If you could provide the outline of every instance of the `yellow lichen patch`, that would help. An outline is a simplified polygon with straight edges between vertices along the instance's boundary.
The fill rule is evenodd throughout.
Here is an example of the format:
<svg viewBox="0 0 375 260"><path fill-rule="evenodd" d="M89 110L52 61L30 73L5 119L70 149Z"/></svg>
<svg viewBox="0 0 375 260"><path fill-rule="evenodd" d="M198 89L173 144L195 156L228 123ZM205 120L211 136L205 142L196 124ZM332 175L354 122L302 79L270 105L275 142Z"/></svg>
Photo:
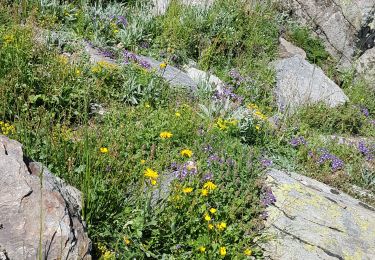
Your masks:
<svg viewBox="0 0 375 260"><path fill-rule="evenodd" d="M355 251L345 251L343 252L343 256L344 260L353 260L364 259L363 257L363 253L361 249L357 247Z"/></svg>

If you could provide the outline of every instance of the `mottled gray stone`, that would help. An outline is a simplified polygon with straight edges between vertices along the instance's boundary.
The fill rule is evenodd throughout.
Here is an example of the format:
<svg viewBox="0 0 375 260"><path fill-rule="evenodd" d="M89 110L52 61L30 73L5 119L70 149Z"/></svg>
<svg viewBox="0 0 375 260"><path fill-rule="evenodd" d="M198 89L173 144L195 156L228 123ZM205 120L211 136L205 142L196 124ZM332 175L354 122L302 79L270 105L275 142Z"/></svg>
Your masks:
<svg viewBox="0 0 375 260"><path fill-rule="evenodd" d="M24 160L21 144L4 136L0 135L0 181L1 185L0 202L1 213L0 218L0 249L3 258L16 259L36 259L40 257L44 259L91 259L90 253L91 245L80 216L81 204L81 193L76 189L67 185L60 179L54 176L46 169L36 162L27 164Z"/></svg>
<svg viewBox="0 0 375 260"><path fill-rule="evenodd" d="M300 55L303 59L306 59L306 54L304 50L294 45L288 41L281 37L280 36L279 43L279 57L282 58L287 58L292 57L296 55Z"/></svg>
<svg viewBox="0 0 375 260"><path fill-rule="evenodd" d="M359 78L362 79L375 91L375 47L373 47L365 52L357 61L356 64L356 70Z"/></svg>
<svg viewBox="0 0 375 260"><path fill-rule="evenodd" d="M315 180L295 173L288 173L277 170L269 170L267 182L271 187L276 199L276 203L268 208L269 217L266 222L266 227L264 235L271 239L263 246L267 259L343 259L369 260L375 258L375 209L345 194Z"/></svg>
<svg viewBox="0 0 375 260"><path fill-rule="evenodd" d="M275 0L288 11L292 11L294 16L300 23L308 25L315 30L315 33L323 40L328 51L338 60L340 65L344 67L350 67L357 50L357 44L362 41L366 35L361 35L362 30L372 22L370 18L373 16L375 4L374 0L327 0L323 1L319 0Z"/></svg>
<svg viewBox="0 0 375 260"><path fill-rule="evenodd" d="M302 106L319 102L323 102L329 106L334 107L342 104L349 100L347 97L339 87L333 81L328 78L320 68L311 64L298 55L292 56L294 57L279 60L275 63L276 75L276 87L275 91L278 105L281 111L293 112L297 108Z"/></svg>
<svg viewBox="0 0 375 260"><path fill-rule="evenodd" d="M209 84L215 88L213 89L219 90L217 91L221 92L225 84L224 83L221 79L214 75L210 75L210 74L204 71L191 67L189 68L187 68L186 71L187 75L197 84Z"/></svg>

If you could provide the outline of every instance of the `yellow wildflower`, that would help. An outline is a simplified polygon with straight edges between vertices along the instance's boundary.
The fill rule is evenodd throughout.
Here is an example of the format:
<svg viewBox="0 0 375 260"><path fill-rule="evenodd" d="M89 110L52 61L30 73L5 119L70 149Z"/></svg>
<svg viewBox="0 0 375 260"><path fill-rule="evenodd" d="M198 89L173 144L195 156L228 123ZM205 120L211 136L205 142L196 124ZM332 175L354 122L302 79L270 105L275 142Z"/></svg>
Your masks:
<svg viewBox="0 0 375 260"><path fill-rule="evenodd" d="M76 72L76 76L80 76L81 75L81 71L78 69L76 69L75 74Z"/></svg>
<svg viewBox="0 0 375 260"><path fill-rule="evenodd" d="M150 168L147 168L144 172L144 176L149 178L155 180L159 177L158 173Z"/></svg>
<svg viewBox="0 0 375 260"><path fill-rule="evenodd" d="M140 162L142 165L146 163L146 160L142 159Z"/></svg>
<svg viewBox="0 0 375 260"><path fill-rule="evenodd" d="M217 211L217 209L213 208L212 207L209 211L213 214L215 214Z"/></svg>
<svg viewBox="0 0 375 260"><path fill-rule="evenodd" d="M8 34L4 36L3 35L3 40L5 44L8 44L14 42L14 35L12 34Z"/></svg>
<svg viewBox="0 0 375 260"><path fill-rule="evenodd" d="M220 224L217 224L217 228L221 231L225 229L227 226L225 222L221 222Z"/></svg>
<svg viewBox="0 0 375 260"><path fill-rule="evenodd" d="M110 251L106 251L103 256L103 259L106 260L110 260L115 259L115 257L114 253Z"/></svg>
<svg viewBox="0 0 375 260"><path fill-rule="evenodd" d="M207 182L203 185L204 190L205 189L212 190L215 190L217 187L213 182L209 181Z"/></svg>
<svg viewBox="0 0 375 260"><path fill-rule="evenodd" d="M182 189L183 193L187 194L192 192L193 190L193 188L189 187L185 187L187 188L183 188L183 191Z"/></svg>
<svg viewBox="0 0 375 260"><path fill-rule="evenodd" d="M209 214L207 212L204 217L205 221L211 221L211 218Z"/></svg>
<svg viewBox="0 0 375 260"><path fill-rule="evenodd" d="M2 133L4 135L14 134L15 132L15 127L12 125L8 123L6 123L2 121L0 121L0 133Z"/></svg>
<svg viewBox="0 0 375 260"><path fill-rule="evenodd" d="M176 112L175 115L176 117L180 117L182 115L178 112Z"/></svg>
<svg viewBox="0 0 375 260"><path fill-rule="evenodd" d="M245 255L247 256L251 256L252 254L252 250L250 249L246 249L244 252Z"/></svg>
<svg viewBox="0 0 375 260"><path fill-rule="evenodd" d="M109 152L108 148L104 147L101 147L100 150L101 153L108 153Z"/></svg>
<svg viewBox="0 0 375 260"><path fill-rule="evenodd" d="M208 194L208 190L206 189L202 189L201 192L202 196L207 196Z"/></svg>
<svg viewBox="0 0 375 260"><path fill-rule="evenodd" d="M192 156L193 152L192 151L188 149L185 149L180 152L181 156L190 158Z"/></svg>
<svg viewBox="0 0 375 260"><path fill-rule="evenodd" d="M247 106L248 109L257 110L258 108L259 107L255 104L251 103Z"/></svg>
<svg viewBox="0 0 375 260"><path fill-rule="evenodd" d="M174 135L170 132L165 131L160 133L160 137L163 139L165 139L170 138Z"/></svg>
<svg viewBox="0 0 375 260"><path fill-rule="evenodd" d="M212 224L208 224L209 231L210 229L211 231L214 227L214 225Z"/></svg>
<svg viewBox="0 0 375 260"><path fill-rule="evenodd" d="M207 250L206 249L204 246L200 246L202 247L199 247L199 250L202 254L203 253Z"/></svg>
<svg viewBox="0 0 375 260"><path fill-rule="evenodd" d="M226 247L220 247L219 252L221 256L225 256L227 254Z"/></svg>
<svg viewBox="0 0 375 260"><path fill-rule="evenodd" d="M58 60L60 63L65 65L68 64L68 60L69 61L67 56L62 54L58 56Z"/></svg>
<svg viewBox="0 0 375 260"><path fill-rule="evenodd" d="M124 239L124 243L127 245L128 245L132 242L125 236L122 238Z"/></svg>
<svg viewBox="0 0 375 260"><path fill-rule="evenodd" d="M261 129L260 125L256 125L255 128L255 129L259 131Z"/></svg>
<svg viewBox="0 0 375 260"><path fill-rule="evenodd" d="M226 125L226 121L224 119L220 118L219 118L216 125L217 125L219 129L223 131L227 129L229 127Z"/></svg>
<svg viewBox="0 0 375 260"><path fill-rule="evenodd" d="M151 185L155 186L157 183L158 182L154 179L151 179Z"/></svg>
<svg viewBox="0 0 375 260"><path fill-rule="evenodd" d="M159 65L160 69L165 69L167 67L167 63L164 62Z"/></svg>
<svg viewBox="0 0 375 260"><path fill-rule="evenodd" d="M145 106L146 108L150 108L151 107L149 103L146 103Z"/></svg>

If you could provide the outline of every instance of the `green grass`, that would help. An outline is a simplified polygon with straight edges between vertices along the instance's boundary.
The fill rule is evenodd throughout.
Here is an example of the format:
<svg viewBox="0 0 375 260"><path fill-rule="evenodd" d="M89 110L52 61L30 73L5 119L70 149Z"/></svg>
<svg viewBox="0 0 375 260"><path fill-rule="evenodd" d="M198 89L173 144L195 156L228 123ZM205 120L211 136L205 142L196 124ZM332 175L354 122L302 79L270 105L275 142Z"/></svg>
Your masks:
<svg viewBox="0 0 375 260"><path fill-rule="evenodd" d="M264 210L261 200L264 166L260 163L261 158L273 159L273 167L297 171L349 192L353 183L375 193L374 166L355 146L339 145L323 136L336 135L375 138L375 128L373 122L375 107L374 94L363 84L354 80L352 73L337 71L320 41L310 35L309 30L301 27L288 28L287 38L306 50L309 61L323 67L340 84L351 101L343 106L332 109L320 104L303 108L289 118L281 118L277 128L267 123L267 116L274 115L276 106L273 95L274 72L268 64L276 58L280 20L276 10L270 2L218 0L209 10L182 6L177 0L173 2L165 15L156 17L150 15L147 3L107 3L95 6L88 2L42 5L31 1L23 6L0 4L0 99L0 132L22 142L27 156L44 164L54 173L82 191L84 196L83 216L94 244L94 257L100 259L159 258L184 259L220 259L220 247L226 247L226 259L245 259L245 249L251 249L255 258L262 258L262 252L258 246L262 224L261 214ZM207 86L200 86L197 93L172 87L155 72L145 70L136 64L114 65L107 63L90 64L83 55L79 42L87 39L100 48L111 49L120 60L124 49L151 56L177 66L182 66L190 60L196 61L199 68L212 71L233 87L232 93L243 98L241 113L245 116L238 121L238 104L225 105L228 99L214 99L215 91ZM171 182L170 193L165 195L160 203L155 204L153 194L169 179L172 172L182 172L181 167L194 174ZM47 45L36 43L36 28L62 31L66 37L58 37ZM319 165L320 148L324 148L344 162L346 166L334 171L329 162ZM207 197L203 193L206 175L211 175L216 189L209 192ZM290 139L304 135L308 145L292 147ZM103 115L92 113L90 106L100 104L107 113ZM112 16L124 15L127 19L127 26L117 24ZM233 68L244 78L241 82L234 80L229 74ZM146 177L144 173L148 168L159 173L157 178ZM192 152L192 157L184 157L180 152L186 148ZM162 138L159 134L166 131L172 134L171 138ZM362 112L365 107L370 111L368 117ZM62 52L72 52L72 59ZM211 208L217 209L216 213L210 213ZM205 220L207 213L212 220Z"/></svg>

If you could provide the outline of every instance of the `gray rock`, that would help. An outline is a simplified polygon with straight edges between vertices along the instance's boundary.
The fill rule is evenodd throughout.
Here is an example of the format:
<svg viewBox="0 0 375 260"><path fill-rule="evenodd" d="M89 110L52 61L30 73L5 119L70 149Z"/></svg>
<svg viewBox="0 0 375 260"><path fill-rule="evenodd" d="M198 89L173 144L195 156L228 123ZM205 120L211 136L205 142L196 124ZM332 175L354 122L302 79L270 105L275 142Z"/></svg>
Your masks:
<svg viewBox="0 0 375 260"><path fill-rule="evenodd" d="M356 65L356 71L358 75L359 78L364 80L371 88L375 90L375 47L368 50L357 60Z"/></svg>
<svg viewBox="0 0 375 260"><path fill-rule="evenodd" d="M319 37L324 40L327 49L331 55L337 58L341 66L346 67L350 66L356 53L358 43L362 45L368 35L364 32L371 22L375 9L375 4L373 0L327 0L323 1L319 0L308 0L304 1L298 0L275 0L288 11L292 11L294 16L303 24L311 26ZM365 46L361 46L363 49Z"/></svg>
<svg viewBox="0 0 375 260"><path fill-rule="evenodd" d="M292 57L296 55L300 55L303 59L306 59L306 54L304 50L294 45L288 41L281 37L280 36L279 43L279 57L282 58L288 58Z"/></svg>
<svg viewBox="0 0 375 260"><path fill-rule="evenodd" d="M153 6L153 13L156 15L164 15L168 7L171 2L171 0L152 0ZM182 0L182 3L186 5L199 6L197 7L206 8L210 6L211 6L214 1L215 0Z"/></svg>
<svg viewBox="0 0 375 260"><path fill-rule="evenodd" d="M269 170L267 181L276 197L276 203L268 208L268 218L266 222L265 236L271 239L263 246L267 259L354 259L358 260L375 259L375 209L343 193L317 181L295 173L288 173L276 170Z"/></svg>
<svg viewBox="0 0 375 260"><path fill-rule="evenodd" d="M280 110L284 112L292 112L297 108L302 106L319 102L323 102L329 106L334 107L345 103L348 99L341 89L331 80L327 77L321 69L311 64L300 56L298 55L280 60L275 63L276 73L276 87L275 91L278 105Z"/></svg>
<svg viewBox="0 0 375 260"><path fill-rule="evenodd" d="M208 73L192 67L188 68L186 70L187 75L197 84L209 84L213 86L214 88L220 92L221 92L224 86L225 85L223 81L216 76L215 75L211 75Z"/></svg>
<svg viewBox="0 0 375 260"><path fill-rule="evenodd" d="M28 163L24 161L21 144L4 136L0 135L0 181L2 185L0 196L0 206L1 210L0 219L1 228L0 233L0 259L7 259L55 259L91 259L90 253L91 245L80 216L81 206L81 193L76 189L67 185L60 179L54 176L46 169L37 163Z"/></svg>
<svg viewBox="0 0 375 260"><path fill-rule="evenodd" d="M156 70L158 74L162 77L173 86L190 88L193 90L195 90L198 84L192 80L186 73L179 69L175 67L169 65L164 69L160 69L160 64L163 63L152 58L134 54L137 60L141 61L146 62L150 64L151 68ZM96 63L101 61L105 61L112 64L119 64L116 60L103 56L97 49L93 47L89 44L85 44L85 49L88 55L91 62Z"/></svg>

